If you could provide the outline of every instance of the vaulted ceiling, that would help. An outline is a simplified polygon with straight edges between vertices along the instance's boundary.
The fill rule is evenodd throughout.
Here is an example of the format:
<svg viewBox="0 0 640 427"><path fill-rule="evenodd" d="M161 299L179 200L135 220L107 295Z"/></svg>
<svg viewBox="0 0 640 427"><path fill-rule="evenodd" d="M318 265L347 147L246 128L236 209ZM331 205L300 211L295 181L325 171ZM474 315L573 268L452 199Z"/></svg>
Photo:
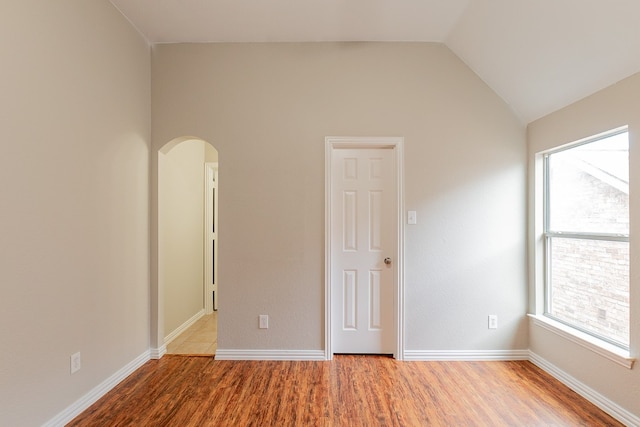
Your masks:
<svg viewBox="0 0 640 427"><path fill-rule="evenodd" d="M640 71L640 1L635 0L110 0L151 43L210 42L308 42L331 41L423 41L444 43L507 102L524 123L528 123Z"/></svg>

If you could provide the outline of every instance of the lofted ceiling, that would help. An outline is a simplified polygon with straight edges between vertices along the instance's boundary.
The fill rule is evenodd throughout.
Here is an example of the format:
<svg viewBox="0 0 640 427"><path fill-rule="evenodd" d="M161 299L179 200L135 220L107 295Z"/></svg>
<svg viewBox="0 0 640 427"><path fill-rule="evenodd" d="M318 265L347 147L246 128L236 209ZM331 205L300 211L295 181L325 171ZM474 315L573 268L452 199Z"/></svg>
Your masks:
<svg viewBox="0 0 640 427"><path fill-rule="evenodd" d="M332 41L423 41L444 43L507 102L524 123L528 123L640 71L640 1L635 0L200 0L110 0L151 43L210 42L309 42Z"/></svg>

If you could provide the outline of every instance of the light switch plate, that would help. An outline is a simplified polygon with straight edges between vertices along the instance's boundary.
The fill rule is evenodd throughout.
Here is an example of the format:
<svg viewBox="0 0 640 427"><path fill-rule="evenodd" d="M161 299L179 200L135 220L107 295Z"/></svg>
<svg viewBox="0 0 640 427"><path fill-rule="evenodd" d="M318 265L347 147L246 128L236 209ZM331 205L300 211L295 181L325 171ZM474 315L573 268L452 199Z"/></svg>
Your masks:
<svg viewBox="0 0 640 427"><path fill-rule="evenodd" d="M407 220L408 224L417 224L417 215L416 211L408 211L407 216Z"/></svg>

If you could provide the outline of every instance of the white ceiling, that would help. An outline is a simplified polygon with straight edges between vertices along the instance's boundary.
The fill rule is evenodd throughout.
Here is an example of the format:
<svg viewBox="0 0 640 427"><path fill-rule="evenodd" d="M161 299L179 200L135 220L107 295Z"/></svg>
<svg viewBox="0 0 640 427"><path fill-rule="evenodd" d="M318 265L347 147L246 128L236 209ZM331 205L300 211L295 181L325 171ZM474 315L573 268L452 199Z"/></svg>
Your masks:
<svg viewBox="0 0 640 427"><path fill-rule="evenodd" d="M110 0L151 43L206 42L306 42L329 41L427 41L444 43L466 63L511 106L524 123L528 123L640 71L640 1L634 0Z"/></svg>

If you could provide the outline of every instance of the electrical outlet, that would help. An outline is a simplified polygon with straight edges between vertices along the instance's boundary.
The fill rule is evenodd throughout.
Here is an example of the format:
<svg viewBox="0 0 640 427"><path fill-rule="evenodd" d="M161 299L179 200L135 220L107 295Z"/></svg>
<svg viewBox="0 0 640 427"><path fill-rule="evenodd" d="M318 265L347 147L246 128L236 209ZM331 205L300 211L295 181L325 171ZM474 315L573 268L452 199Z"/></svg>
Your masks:
<svg viewBox="0 0 640 427"><path fill-rule="evenodd" d="M79 352L72 354L70 358L70 373L73 374L80 370L81 368L81 354L82 353Z"/></svg>
<svg viewBox="0 0 640 427"><path fill-rule="evenodd" d="M268 326L268 322L269 318L268 315L260 315L259 318L259 328L262 329L266 329L270 326Z"/></svg>
<svg viewBox="0 0 640 427"><path fill-rule="evenodd" d="M489 315L488 318L488 328L491 329L497 329L498 327L498 316L496 315Z"/></svg>

